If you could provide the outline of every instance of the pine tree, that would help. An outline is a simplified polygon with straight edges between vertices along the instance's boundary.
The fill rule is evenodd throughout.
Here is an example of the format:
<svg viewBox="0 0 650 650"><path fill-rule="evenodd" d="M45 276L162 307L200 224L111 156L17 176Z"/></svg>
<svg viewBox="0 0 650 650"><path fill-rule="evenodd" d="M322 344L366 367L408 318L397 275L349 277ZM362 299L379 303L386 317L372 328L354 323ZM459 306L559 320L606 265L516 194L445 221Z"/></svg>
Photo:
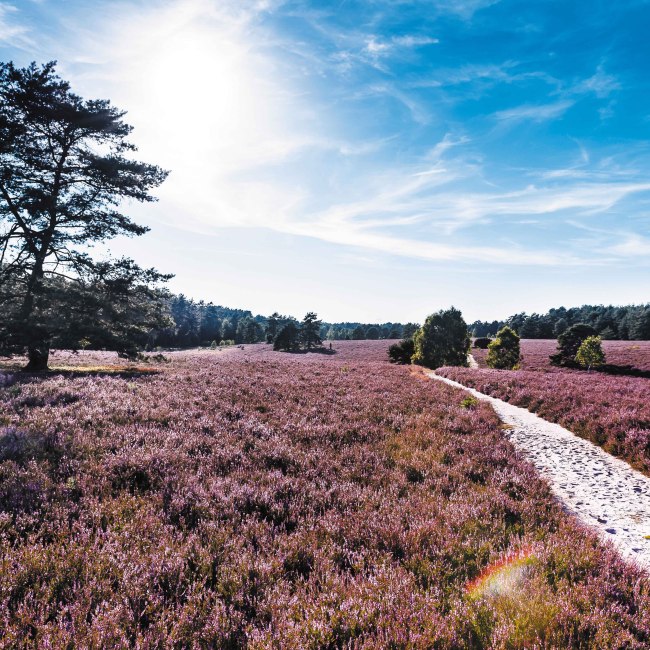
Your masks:
<svg viewBox="0 0 650 650"><path fill-rule="evenodd" d="M309 350L322 343L320 336L320 332L321 322L318 318L316 313L312 312L308 312L303 319L300 332L300 338L307 350Z"/></svg>
<svg viewBox="0 0 650 650"><path fill-rule="evenodd" d="M120 235L137 236L147 233L147 228L136 224L118 209L125 198L145 203L154 200L150 192L165 180L167 173L158 167L133 160L129 155L136 148L126 140L132 128L122 120L124 114L105 100L85 100L71 92L69 84L56 76L54 63L20 69L9 63L0 65L0 255L0 344L7 350L27 350L29 371L39 371L47 368L50 347L58 335L61 315L77 314L81 317L69 325L93 343L103 331L112 340L120 330L107 320L105 312L93 305L91 288L96 287L106 297L115 296L168 279L154 270L142 270L130 260L97 263L88 253L88 247ZM128 306L138 307L133 301L124 300L114 314L131 322L138 319L137 309L129 313ZM123 347L133 345L130 340L116 340L116 344Z"/></svg>

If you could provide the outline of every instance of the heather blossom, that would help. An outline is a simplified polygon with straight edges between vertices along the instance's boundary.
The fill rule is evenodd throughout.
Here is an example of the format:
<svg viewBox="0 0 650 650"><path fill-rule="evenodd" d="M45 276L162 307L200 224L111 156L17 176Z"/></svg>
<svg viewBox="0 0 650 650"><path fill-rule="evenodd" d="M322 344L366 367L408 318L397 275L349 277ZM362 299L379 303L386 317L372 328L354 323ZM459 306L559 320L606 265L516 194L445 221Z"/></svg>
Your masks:
<svg viewBox="0 0 650 650"><path fill-rule="evenodd" d="M486 403L463 407L463 392L425 379L416 369L388 364L386 341L335 342L332 355L276 353L265 343L236 349L170 353L168 362L121 366L116 356L106 353L54 354L52 365L62 370L43 377L20 376L0 389L0 648L128 647L311 648L423 648L646 647L650 636L650 594L646 577L559 508L546 485L503 436L498 419ZM534 559L511 571L506 587L467 590L523 554Z"/></svg>

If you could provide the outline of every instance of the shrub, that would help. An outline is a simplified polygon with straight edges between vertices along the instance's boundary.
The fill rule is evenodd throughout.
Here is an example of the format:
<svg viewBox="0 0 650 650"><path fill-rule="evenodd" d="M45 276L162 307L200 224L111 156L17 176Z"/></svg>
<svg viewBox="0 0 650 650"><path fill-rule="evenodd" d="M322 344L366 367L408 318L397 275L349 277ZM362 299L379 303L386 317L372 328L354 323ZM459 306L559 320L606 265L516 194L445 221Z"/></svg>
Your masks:
<svg viewBox="0 0 650 650"><path fill-rule="evenodd" d="M511 370L519 368L520 356L520 339L514 330L507 326L505 326L497 333L497 337L488 345L488 354L486 360L488 367L496 369L506 369Z"/></svg>
<svg viewBox="0 0 650 650"><path fill-rule="evenodd" d="M586 367L589 372L592 367L596 367L604 364L605 360L605 355L602 349L601 338L598 336L588 336L582 343L577 351L575 359L582 367Z"/></svg>
<svg viewBox="0 0 650 650"><path fill-rule="evenodd" d="M447 310L441 310L434 314L428 316L424 324L416 333L414 337L414 348L413 363L431 368L435 368L446 365L457 366L467 366L467 356L470 345L470 338L466 324L460 311L452 307Z"/></svg>
<svg viewBox="0 0 650 650"><path fill-rule="evenodd" d="M474 348L483 349L487 349L489 345L492 340L488 337L479 337L474 340L473 346Z"/></svg>
<svg viewBox="0 0 650 650"><path fill-rule="evenodd" d="M467 409L471 409L477 406L479 402L478 401L474 396L469 395L464 398L463 399L460 404L461 407Z"/></svg>
<svg viewBox="0 0 650 650"><path fill-rule="evenodd" d="M579 348L583 341L589 337L598 335L596 330L589 325L582 323L578 323L570 327L561 334L557 339L558 343L556 354L550 356L551 364L559 366L574 366L576 363L575 359Z"/></svg>
<svg viewBox="0 0 650 650"><path fill-rule="evenodd" d="M391 345L388 350L388 355L391 363L403 364L410 364L415 351L413 339L404 339L398 343Z"/></svg>

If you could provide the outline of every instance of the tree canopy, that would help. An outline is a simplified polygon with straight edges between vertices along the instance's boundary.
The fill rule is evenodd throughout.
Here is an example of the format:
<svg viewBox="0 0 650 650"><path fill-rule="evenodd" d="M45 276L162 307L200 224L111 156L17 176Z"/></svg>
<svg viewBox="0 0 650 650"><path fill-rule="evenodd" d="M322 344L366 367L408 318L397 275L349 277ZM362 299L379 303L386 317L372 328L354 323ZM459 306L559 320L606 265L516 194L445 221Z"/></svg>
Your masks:
<svg viewBox="0 0 650 650"><path fill-rule="evenodd" d="M466 366L470 342L467 326L460 311L452 307L446 310L441 310L427 317L424 324L414 335L414 345L415 351L412 359L413 363L431 368L437 368L445 365Z"/></svg>
<svg viewBox="0 0 650 650"><path fill-rule="evenodd" d="M169 278L152 269L143 270L130 260L96 261L88 254L93 245L121 235L138 236L148 231L120 211L124 199L146 202L155 200L151 193L168 175L159 167L134 160L131 155L137 148L127 140L132 128L121 119L126 115L107 100L85 100L72 92L68 83L57 76L54 62L17 69L12 63L0 63L0 297L3 307L0 317L0 343L5 350L27 349L30 370L46 369L50 347L65 320L67 331L89 340L110 340L118 349L132 346L127 331L148 329L162 315L153 285ZM144 314L141 301L145 299L155 304ZM116 321L128 322L127 329L116 327ZM127 299L139 293L138 302ZM121 307L116 309L118 295Z"/></svg>
<svg viewBox="0 0 650 650"><path fill-rule="evenodd" d="M589 372L594 367L602 366L605 362L605 355L602 349L601 338L598 336L588 336L581 344L576 354L575 360L581 367L586 367Z"/></svg>
<svg viewBox="0 0 650 650"><path fill-rule="evenodd" d="M488 352L486 360L488 367L498 369L515 369L519 367L520 359L520 337L509 326L505 326L499 330L495 339L489 342L488 347Z"/></svg>
<svg viewBox="0 0 650 650"><path fill-rule="evenodd" d="M558 338L557 352L549 357L553 365L568 366L576 365L576 355L583 341L588 338L597 334L596 330L590 325L583 323L578 323L565 330Z"/></svg>

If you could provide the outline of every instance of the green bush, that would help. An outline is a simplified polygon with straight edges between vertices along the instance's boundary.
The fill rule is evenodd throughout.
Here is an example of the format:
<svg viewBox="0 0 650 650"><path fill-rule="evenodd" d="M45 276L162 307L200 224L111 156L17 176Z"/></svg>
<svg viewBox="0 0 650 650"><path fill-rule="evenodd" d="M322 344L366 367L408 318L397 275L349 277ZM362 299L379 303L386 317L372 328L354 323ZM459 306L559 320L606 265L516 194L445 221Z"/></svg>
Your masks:
<svg viewBox="0 0 650 650"><path fill-rule="evenodd" d="M582 323L578 323L570 327L561 334L557 339L558 343L556 354L550 356L551 364L561 366L576 366L575 358L579 348L583 341L589 337L598 335L596 330L589 325Z"/></svg>
<svg viewBox="0 0 650 650"><path fill-rule="evenodd" d="M605 355L602 349L601 337L597 336L588 336L582 343L577 351L575 359L578 364L583 367L586 367L589 372L592 367L602 366L605 362Z"/></svg>
<svg viewBox="0 0 650 650"><path fill-rule="evenodd" d="M411 339L406 339L390 346L388 352L389 358L391 363L402 364L410 364L415 350L414 345L414 341Z"/></svg>
<svg viewBox="0 0 650 650"><path fill-rule="evenodd" d="M452 307L447 310L441 310L434 314L428 316L424 324L416 333L414 337L414 354L412 358L413 363L430 368L437 368L445 365L456 366L468 366L467 357L470 345L470 338L467 326L460 311Z"/></svg>
<svg viewBox="0 0 650 650"><path fill-rule="evenodd" d="M488 354L486 360L488 367L496 369L506 369L511 370L519 368L520 358L520 338L514 330L505 325L497 334L496 338L488 344Z"/></svg>

